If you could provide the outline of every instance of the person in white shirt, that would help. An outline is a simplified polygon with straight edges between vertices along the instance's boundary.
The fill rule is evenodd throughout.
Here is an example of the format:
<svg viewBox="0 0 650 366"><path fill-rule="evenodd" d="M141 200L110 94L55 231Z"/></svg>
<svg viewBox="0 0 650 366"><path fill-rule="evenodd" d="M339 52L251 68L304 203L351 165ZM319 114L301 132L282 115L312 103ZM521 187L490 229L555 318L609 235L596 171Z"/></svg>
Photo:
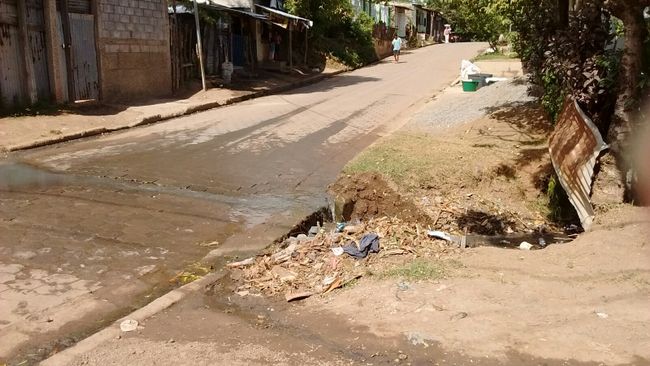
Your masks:
<svg viewBox="0 0 650 366"><path fill-rule="evenodd" d="M450 36L451 32L451 28L450 25L446 24L445 27L443 34L444 34L445 41L443 42L448 43L449 43Z"/></svg>
<svg viewBox="0 0 650 366"><path fill-rule="evenodd" d="M400 39L396 33L392 42L392 47L394 59L397 64L399 61L400 52L402 44L402 42L401 37Z"/></svg>

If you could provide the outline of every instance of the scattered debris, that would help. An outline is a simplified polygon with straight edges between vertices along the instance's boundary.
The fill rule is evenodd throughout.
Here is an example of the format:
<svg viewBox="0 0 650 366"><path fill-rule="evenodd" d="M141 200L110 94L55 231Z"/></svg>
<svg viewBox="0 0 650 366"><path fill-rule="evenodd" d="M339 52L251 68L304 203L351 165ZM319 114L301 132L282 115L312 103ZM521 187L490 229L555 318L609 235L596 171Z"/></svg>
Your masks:
<svg viewBox="0 0 650 366"><path fill-rule="evenodd" d="M452 241L452 240L451 236L444 232L440 231L429 230L427 233L427 235L431 237L440 239L448 241Z"/></svg>
<svg viewBox="0 0 650 366"><path fill-rule="evenodd" d="M314 295L314 292L303 291L301 292L295 292L287 293L285 296L286 301L288 302L305 299Z"/></svg>
<svg viewBox="0 0 650 366"><path fill-rule="evenodd" d="M284 296L287 301L296 301L318 294L325 294L347 285L366 274L377 270L382 271L388 266L401 264L419 257L431 258L435 260L461 252L453 243L430 237L414 223L407 223L395 217L381 217L354 225L358 234L337 233L337 228L332 226L328 231L323 228L313 237L301 242L295 237L291 237L269 248L261 255L245 260L245 265L229 265L232 271L231 276L240 285L233 291L241 296ZM353 247L360 253L379 253L357 259L351 255L341 255L350 242L359 243L359 247ZM381 239L381 253L379 245Z"/></svg>
<svg viewBox="0 0 650 366"><path fill-rule="evenodd" d="M255 263L255 259L256 258L252 257L238 262L227 263L227 267L231 268L242 267L243 267L251 265Z"/></svg>
<svg viewBox="0 0 650 366"><path fill-rule="evenodd" d="M284 249L279 252L275 253L272 257L272 259L275 264L279 264L284 262L290 259L294 251L298 248L298 244L294 243L292 243Z"/></svg>
<svg viewBox="0 0 650 366"><path fill-rule="evenodd" d="M309 229L308 234L309 235L307 236L312 237L316 235L320 232L321 229L320 226L313 226Z"/></svg>
<svg viewBox="0 0 650 366"><path fill-rule="evenodd" d="M595 312L595 313L599 318L604 319L606 319L610 316L607 313L603 312Z"/></svg>
<svg viewBox="0 0 650 366"><path fill-rule="evenodd" d="M430 346L427 342L427 338L425 338L422 334L414 332L410 332L407 334L407 338L410 343L415 346L421 345L425 347L426 348Z"/></svg>
<svg viewBox="0 0 650 366"><path fill-rule="evenodd" d="M199 243L199 246L204 247L211 247L219 245L219 242L215 240L214 241L204 242Z"/></svg>
<svg viewBox="0 0 650 366"><path fill-rule="evenodd" d="M131 319L126 319L120 323L120 328L122 332L130 332L136 330L138 326L138 321Z"/></svg>
<svg viewBox="0 0 650 366"><path fill-rule="evenodd" d="M468 313L464 312L458 312L450 317L450 321L454 321L463 319L467 317L468 315Z"/></svg>
<svg viewBox="0 0 650 366"><path fill-rule="evenodd" d="M411 288L409 284L406 282L401 281L401 282L398 283L397 286L400 291L406 291L410 289Z"/></svg>
<svg viewBox="0 0 650 366"><path fill-rule="evenodd" d="M533 245L525 241L519 245L519 249L524 250L532 250L530 249L534 246Z"/></svg>
<svg viewBox="0 0 650 366"><path fill-rule="evenodd" d="M332 252L335 256L339 256L343 254L344 253L344 249L341 247L333 247L335 248L331 248Z"/></svg>
<svg viewBox="0 0 650 366"><path fill-rule="evenodd" d="M373 253L378 253L380 249L379 244L379 236L375 233L371 233L364 236L361 240L358 246L353 242L343 247L343 251L357 259L361 259L365 258L368 254Z"/></svg>

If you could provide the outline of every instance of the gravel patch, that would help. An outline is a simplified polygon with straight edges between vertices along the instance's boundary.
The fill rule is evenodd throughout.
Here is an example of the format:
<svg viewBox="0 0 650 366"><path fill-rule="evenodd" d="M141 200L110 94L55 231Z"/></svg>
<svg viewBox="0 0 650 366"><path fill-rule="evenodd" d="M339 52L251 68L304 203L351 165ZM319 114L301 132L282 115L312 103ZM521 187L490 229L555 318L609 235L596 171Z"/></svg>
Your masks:
<svg viewBox="0 0 650 366"><path fill-rule="evenodd" d="M407 127L411 129L428 129L432 127L448 127L476 120L487 115L496 107L525 103L536 99L527 94L529 84L521 79L513 79L496 83L480 89L476 92L462 92L462 87L458 85L448 88L433 101L427 105L414 116Z"/></svg>

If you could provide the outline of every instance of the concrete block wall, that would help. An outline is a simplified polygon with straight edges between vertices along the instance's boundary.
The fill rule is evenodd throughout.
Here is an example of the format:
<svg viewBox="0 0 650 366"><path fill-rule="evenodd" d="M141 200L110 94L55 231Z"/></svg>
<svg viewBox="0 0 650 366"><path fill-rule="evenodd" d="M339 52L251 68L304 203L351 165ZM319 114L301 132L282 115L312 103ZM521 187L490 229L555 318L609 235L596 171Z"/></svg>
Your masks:
<svg viewBox="0 0 650 366"><path fill-rule="evenodd" d="M166 0L97 0L98 26L98 50L100 57L101 98L107 101L118 101L167 96L172 93L169 24Z"/></svg>

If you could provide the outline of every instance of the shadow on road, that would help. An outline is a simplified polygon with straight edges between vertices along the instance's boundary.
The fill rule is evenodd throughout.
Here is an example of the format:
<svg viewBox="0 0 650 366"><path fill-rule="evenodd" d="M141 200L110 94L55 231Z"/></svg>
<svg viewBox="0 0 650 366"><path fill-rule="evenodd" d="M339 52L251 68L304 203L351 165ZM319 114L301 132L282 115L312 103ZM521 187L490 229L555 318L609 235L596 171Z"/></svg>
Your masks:
<svg viewBox="0 0 650 366"><path fill-rule="evenodd" d="M381 78L360 76L348 74L340 74L336 78L328 80L302 88L290 90L282 94L301 94L317 92L327 92L337 88L348 87L346 86L357 85L365 83L381 81Z"/></svg>

